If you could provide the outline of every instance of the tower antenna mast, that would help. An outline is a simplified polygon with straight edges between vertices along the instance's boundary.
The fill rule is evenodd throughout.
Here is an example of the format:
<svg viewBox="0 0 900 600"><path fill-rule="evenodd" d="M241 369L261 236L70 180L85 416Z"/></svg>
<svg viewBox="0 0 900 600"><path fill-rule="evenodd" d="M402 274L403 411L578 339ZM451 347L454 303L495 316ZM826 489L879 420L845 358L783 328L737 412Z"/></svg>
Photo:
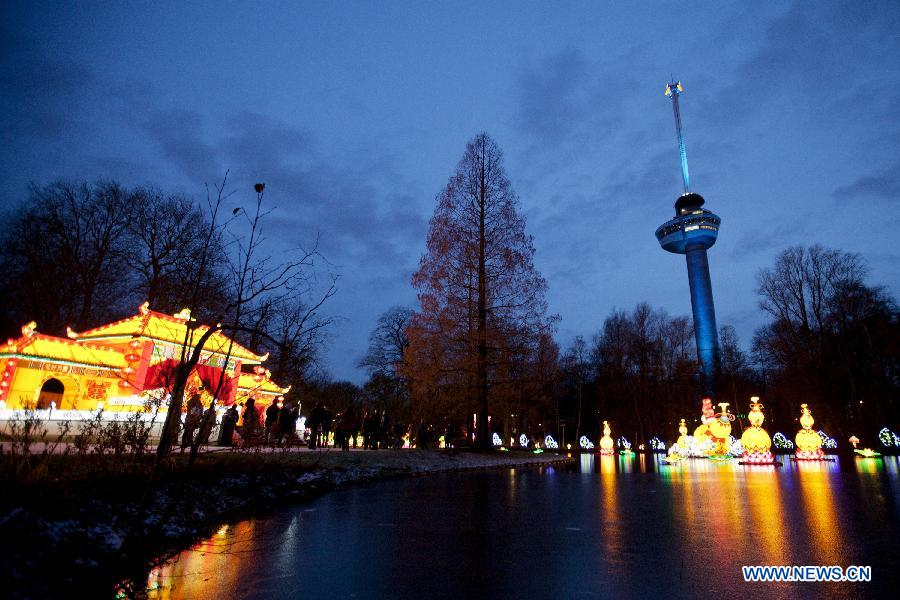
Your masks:
<svg viewBox="0 0 900 600"><path fill-rule="evenodd" d="M691 192L689 171L680 114L679 99L680 94L683 93L683 88L680 82L672 81L667 84L665 95L671 97L676 129L677 138L681 163L684 190L684 194L688 194Z"/></svg>

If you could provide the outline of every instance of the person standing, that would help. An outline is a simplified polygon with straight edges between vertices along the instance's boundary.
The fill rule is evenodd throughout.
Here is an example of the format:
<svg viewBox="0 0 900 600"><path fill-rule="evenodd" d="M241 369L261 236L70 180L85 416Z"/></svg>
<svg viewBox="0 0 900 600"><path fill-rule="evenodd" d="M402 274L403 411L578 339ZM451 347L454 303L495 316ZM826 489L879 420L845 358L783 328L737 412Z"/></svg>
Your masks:
<svg viewBox="0 0 900 600"><path fill-rule="evenodd" d="M333 413L325 406L323 406L322 417L322 438L321 443L323 447L328 447L329 441L329 435L332 430L333 420Z"/></svg>
<svg viewBox="0 0 900 600"><path fill-rule="evenodd" d="M233 437L239 414L236 405L232 404L224 413L221 421L219 433L218 444L220 446L230 447L232 444Z"/></svg>
<svg viewBox="0 0 900 600"><path fill-rule="evenodd" d="M194 393L190 398L187 404L183 436L182 435L181 448L182 452L192 444L194 432L200 424L203 413L203 408L199 393Z"/></svg>
<svg viewBox="0 0 900 600"><path fill-rule="evenodd" d="M296 424L299 417L299 405L294 402L285 402L280 411L277 420L277 433L275 439L275 443L280 446L283 445L287 447L291 447L296 431Z"/></svg>
<svg viewBox="0 0 900 600"><path fill-rule="evenodd" d="M255 398L252 397L247 400L244 410L243 417L243 424L242 437L246 444L252 444L256 439L259 433L260 423L259 413L255 405Z"/></svg>
<svg viewBox="0 0 900 600"><path fill-rule="evenodd" d="M278 404L278 397L272 399L272 404L265 410L265 420L264 424L265 428L265 441L273 443L275 442L276 428L276 423L278 419L280 411Z"/></svg>
<svg viewBox="0 0 900 600"><path fill-rule="evenodd" d="M322 413L322 406L320 401L315 404L315 405L311 413L308 423L311 433L309 440L309 449L316 449L319 439L319 432L321 427Z"/></svg>

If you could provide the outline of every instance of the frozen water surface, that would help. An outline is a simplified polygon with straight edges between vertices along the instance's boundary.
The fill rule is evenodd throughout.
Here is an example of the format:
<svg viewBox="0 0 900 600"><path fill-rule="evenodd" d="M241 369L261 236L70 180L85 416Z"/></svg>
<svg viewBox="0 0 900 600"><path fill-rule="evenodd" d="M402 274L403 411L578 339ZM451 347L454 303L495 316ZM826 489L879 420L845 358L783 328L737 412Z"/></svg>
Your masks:
<svg viewBox="0 0 900 600"><path fill-rule="evenodd" d="M661 465L654 456L610 457L582 455L573 467L546 467L446 474L360 485L326 495L308 504L285 509L272 516L231 525L151 573L148 583L153 598L562 598L695 597L708 593L721 597L882 597L892 595L900 579L897 557L900 552L900 468L897 457L801 463L785 460L781 469L691 459L677 466ZM740 565L783 565L871 565L871 583L744 583Z"/></svg>

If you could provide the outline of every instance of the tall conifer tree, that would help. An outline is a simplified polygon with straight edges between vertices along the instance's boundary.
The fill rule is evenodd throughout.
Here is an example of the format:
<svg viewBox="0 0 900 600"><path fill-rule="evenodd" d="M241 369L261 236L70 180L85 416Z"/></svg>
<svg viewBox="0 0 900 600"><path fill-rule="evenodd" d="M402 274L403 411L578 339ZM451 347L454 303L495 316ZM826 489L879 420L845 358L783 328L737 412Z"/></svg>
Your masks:
<svg viewBox="0 0 900 600"><path fill-rule="evenodd" d="M504 171L501 150L487 134L481 132L469 142L456 170L437 199L437 206L430 222L426 251L412 280L421 304L420 311L413 315L409 327L408 367L413 384L413 393L422 402L442 397L442 409L457 409L461 406L477 411L477 443L483 450L491 447L491 430L488 426L489 402L492 387L508 377L509 365L537 352L541 335L550 331L553 320L547 317L546 282L535 268L533 238L525 232L525 219L520 213L519 201Z"/></svg>

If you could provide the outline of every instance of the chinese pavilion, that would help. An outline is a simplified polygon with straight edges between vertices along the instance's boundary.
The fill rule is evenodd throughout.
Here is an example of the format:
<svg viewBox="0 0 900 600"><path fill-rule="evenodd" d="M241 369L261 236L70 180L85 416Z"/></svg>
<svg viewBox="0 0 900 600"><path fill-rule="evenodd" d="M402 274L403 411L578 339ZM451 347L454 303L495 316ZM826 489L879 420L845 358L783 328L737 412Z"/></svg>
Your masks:
<svg viewBox="0 0 900 600"><path fill-rule="evenodd" d="M146 302L135 315L80 333L68 329L66 339L38 333L34 321L22 327L22 336L0 345L0 408L17 409L33 406L39 409L53 408L74 411L136 411L143 407L150 396L161 398L169 387L184 347L192 349L209 327L194 324L189 328L190 312L185 310L173 316L153 311ZM220 388L219 405L228 405L256 396L258 402L272 399L288 392L289 388L282 388L271 380L269 371L262 365L268 355L258 355L216 330L205 343L198 365L191 374L186 391L188 395L199 391L208 403L212 391ZM252 373L242 372L251 366Z"/></svg>

